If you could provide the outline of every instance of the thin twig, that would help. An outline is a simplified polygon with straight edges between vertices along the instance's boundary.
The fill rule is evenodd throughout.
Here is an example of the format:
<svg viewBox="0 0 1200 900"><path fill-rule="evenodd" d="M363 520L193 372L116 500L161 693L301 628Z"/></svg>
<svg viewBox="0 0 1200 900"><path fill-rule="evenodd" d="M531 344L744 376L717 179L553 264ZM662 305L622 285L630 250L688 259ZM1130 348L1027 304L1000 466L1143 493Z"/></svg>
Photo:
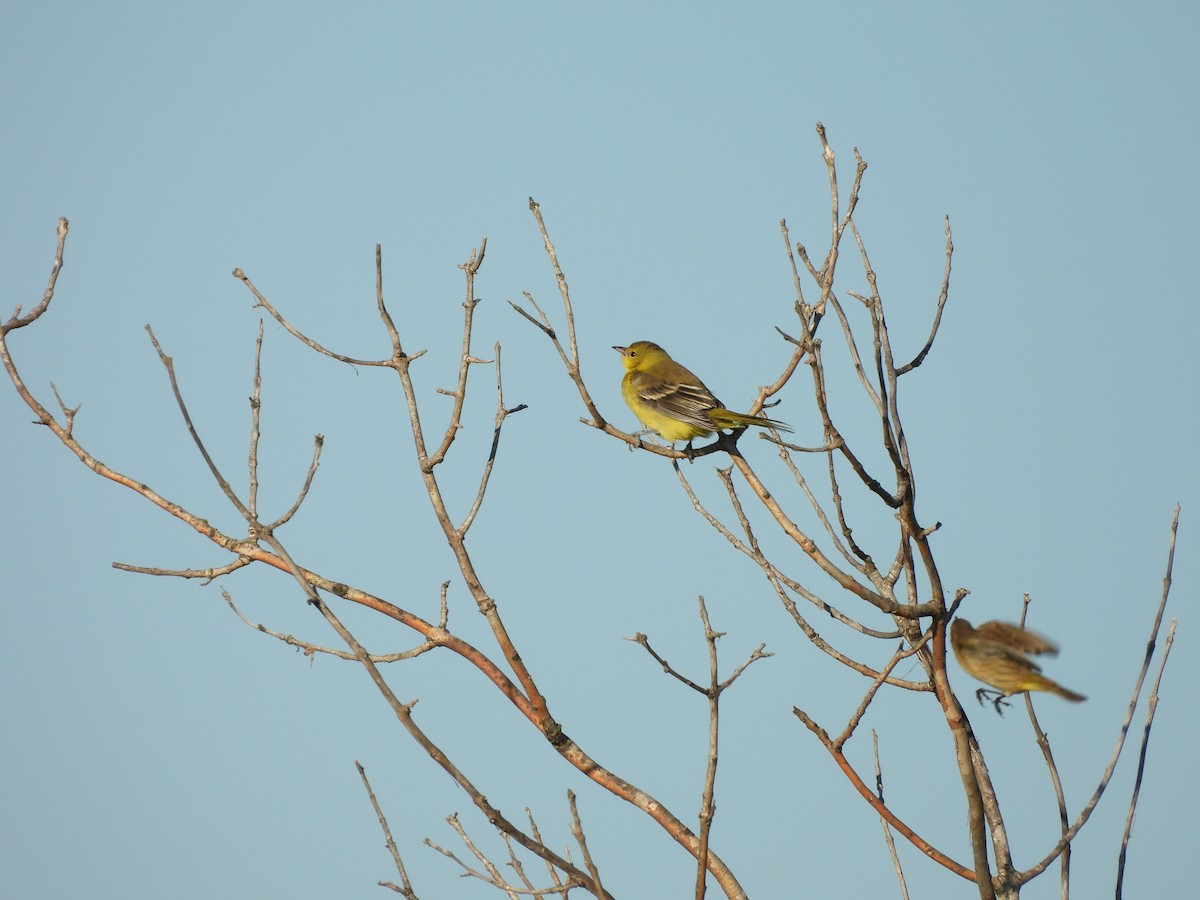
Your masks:
<svg viewBox="0 0 1200 900"><path fill-rule="evenodd" d="M530 831L533 836L539 843L544 842L530 808L526 807L525 812L529 821ZM562 882L558 871L548 860L543 860L547 868L549 877L555 886L561 886Z"/></svg>
<svg viewBox="0 0 1200 900"><path fill-rule="evenodd" d="M908 900L909 896L907 889L906 881L887 819L881 816L881 823L885 842L897 876L902 900ZM872 728L872 741L875 766L876 792L880 803L885 804L883 788L883 780L879 753L878 738L877 732Z"/></svg>
<svg viewBox="0 0 1200 900"><path fill-rule="evenodd" d="M278 518L266 526L267 530L272 532L289 522L299 509L311 488L319 463L323 447L324 435L317 433L314 437L313 455L304 481L293 504Z"/></svg>
<svg viewBox="0 0 1200 900"><path fill-rule="evenodd" d="M703 596L699 596L699 611L709 658L709 686L707 691L709 728L705 777L702 791L699 815L699 830L700 850L697 867L695 889L695 900L704 900L707 884L707 860L712 824L715 813L714 798L719 746L719 701L723 689L719 681L717 642L724 634L712 628ZM730 679L736 678L740 672L734 674Z"/></svg>
<svg viewBox="0 0 1200 900"><path fill-rule="evenodd" d="M1159 667L1148 701L1147 715L1139 751L1137 771L1122 839L1117 871L1115 900L1122 900L1124 875L1128 848L1131 838L1135 814L1145 770L1149 739L1153 721L1157 710L1160 686L1170 652L1173 645L1177 621L1172 619L1164 645L1164 650Z"/></svg>
<svg viewBox="0 0 1200 900"><path fill-rule="evenodd" d="M925 344L912 360L896 370L897 375L902 375L920 366L931 349L939 329L943 313L948 297L948 291L954 247L953 243L949 215L945 219L946 250L945 254L946 258L944 274L935 314L930 333Z"/></svg>
<svg viewBox="0 0 1200 900"><path fill-rule="evenodd" d="M1036 742L1045 760L1055 795L1060 825L1060 835L1065 834L1071 825L1066 805L1065 794L1049 740L1038 721L1030 692L1026 692L1024 698L1027 712L1035 737ZM1071 845L1067 844L1062 853L1060 863L1060 877L1061 895L1064 900L1069 897L1070 877ZM1031 601L1030 594L1024 593L1020 623L1023 629L1026 625L1028 612Z"/></svg>
<svg viewBox="0 0 1200 900"><path fill-rule="evenodd" d="M254 622L244 615L236 605L228 591L222 588L220 592L230 608L243 623L260 632L298 649L311 658L318 654L323 654L346 660L357 660L356 656L353 652L320 646L297 638L274 631L259 623ZM417 657L437 647L434 642L427 640L415 648L397 653L387 654L368 654L372 663L381 664L396 662Z"/></svg>
<svg viewBox="0 0 1200 900"><path fill-rule="evenodd" d="M494 346L494 360L496 375L497 406L491 447L481 477L480 484L470 510L456 531L463 536L468 532L482 504L497 455L502 427L505 419L508 415L527 409L526 403L509 409L504 405L501 365L501 345L497 342Z"/></svg>
<svg viewBox="0 0 1200 900"><path fill-rule="evenodd" d="M891 671L903 660L919 652L936 632L932 625L917 643L906 647L902 642L886 666L884 666L868 688L857 708L850 718L841 735L832 742L839 751L852 736L881 686L888 681Z"/></svg>
<svg viewBox="0 0 1200 900"><path fill-rule="evenodd" d="M205 584L210 583L217 578L247 566L254 562L250 557L240 556L224 566L201 569L170 569L155 567L148 567L116 562L112 562L112 567L119 570L139 574L158 576L167 576L188 579L204 579Z"/></svg>
<svg viewBox="0 0 1200 900"><path fill-rule="evenodd" d="M484 236L478 249L473 249L468 260L459 266L466 278L466 296L463 302L464 318L462 345L459 360L459 371L455 388L447 393L454 398L453 408L441 444L422 464L431 469L443 462L461 427L461 418L466 398L470 365L486 362L474 357L471 352L474 310L480 301L475 295L475 278L483 261L486 252L487 238Z"/></svg>
<svg viewBox="0 0 1200 900"><path fill-rule="evenodd" d="M568 789L567 796L572 819L571 832L581 850L587 869L592 878L592 884L589 888L596 896L601 897L606 896L597 867L587 845L586 837L582 827L574 792Z"/></svg>
<svg viewBox="0 0 1200 900"><path fill-rule="evenodd" d="M54 382L49 382L60 409L64 416L66 433L69 435L73 432L73 425L76 416L82 408L82 403L78 404L72 408L67 406L60 395L57 387Z"/></svg>
<svg viewBox="0 0 1200 900"><path fill-rule="evenodd" d="M1055 860L1090 818L1111 779L1123 749L1130 725L1150 666L1169 595L1172 582L1173 564L1180 509L1177 504L1171 526L1168 556L1160 600L1147 642L1143 663L1136 678L1125 717L1120 728L1113 754L1091 797L1080 812L1071 827L1055 846L1038 863L1019 874L1020 882L1024 883L1039 874Z"/></svg>
<svg viewBox="0 0 1200 900"><path fill-rule="evenodd" d="M369 367L394 367L394 359L369 360L351 357L333 351L307 336L289 322L267 299L257 288L240 267L233 270L232 275L243 283L251 292L255 299L254 306L263 308L291 335L314 351L349 365ZM423 350L405 357L410 361L424 355L425 351Z"/></svg>
<svg viewBox="0 0 1200 900"><path fill-rule="evenodd" d="M57 246L48 282L41 301L25 315L21 316L22 306L17 304L9 321L0 323L0 339L6 336L10 331L24 327L36 321L48 308L55 293L57 280L64 264L64 250L69 228L69 221L64 216L57 222Z"/></svg>
<svg viewBox="0 0 1200 900"><path fill-rule="evenodd" d="M547 316L528 291L524 292L525 299L537 310L537 318L509 300L514 310L549 338L563 364L568 376L574 385L589 416L582 422L624 442L630 447L673 459L696 459L719 451L723 446L719 440L707 446L693 449L691 453L645 441L640 436L621 431L606 420L597 407L583 379L574 322L574 312L568 286L538 203L531 197L528 205L534 216L556 279L562 301L566 325L568 346L564 347L561 339Z"/></svg>
<svg viewBox="0 0 1200 900"><path fill-rule="evenodd" d="M257 499L259 486L258 471L258 448L261 434L260 425L262 379L261 374L261 361L264 332L264 321L260 316L254 356L254 367L252 387L252 394L250 398L251 420L251 430L248 457L248 485L247 506L250 518L258 519Z"/></svg>
<svg viewBox="0 0 1200 900"><path fill-rule="evenodd" d="M748 539L748 545L740 541L702 504L684 475L681 468L676 464L676 473L694 506L706 520L734 546L753 560L760 566L783 606L812 644L839 662L867 677L874 678L878 673L875 669L847 656L823 639L802 614L784 588L790 589L821 610L852 629L873 637L891 639L899 636L899 632L880 632L870 629L848 616L783 573L766 558L759 546L735 492L730 495ZM928 682L912 682L889 677L886 683L906 689L917 691L931 691ZM720 477L726 479L728 470L717 470Z"/></svg>
<svg viewBox="0 0 1200 900"><path fill-rule="evenodd" d="M797 707L793 707L793 712L826 748L855 788L877 813L924 854L947 869L969 880L975 880L976 872L958 863L931 845L903 821L873 793L847 759L842 751L836 748L832 739L807 713Z"/></svg>
<svg viewBox="0 0 1200 900"><path fill-rule="evenodd" d="M379 804L362 764L356 760L355 765L376 814L385 837L386 846L391 854L401 880L401 886L394 889L410 900L418 900L407 874L400 854L393 837L385 815Z"/></svg>
<svg viewBox="0 0 1200 900"><path fill-rule="evenodd" d="M149 324L145 328L160 359L167 373L172 390L188 431L211 473L226 497L242 516L250 521L254 518L223 475L212 458L193 423L179 386L174 367L173 359L164 352Z"/></svg>

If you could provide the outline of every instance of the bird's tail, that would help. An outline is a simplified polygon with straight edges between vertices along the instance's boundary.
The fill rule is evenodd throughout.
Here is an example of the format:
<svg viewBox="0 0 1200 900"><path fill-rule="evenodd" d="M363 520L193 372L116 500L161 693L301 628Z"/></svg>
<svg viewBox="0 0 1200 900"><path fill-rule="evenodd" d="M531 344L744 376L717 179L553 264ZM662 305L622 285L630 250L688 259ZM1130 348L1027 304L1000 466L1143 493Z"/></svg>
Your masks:
<svg viewBox="0 0 1200 900"><path fill-rule="evenodd" d="M1085 696L1072 691L1041 675L1031 674L1028 690L1040 690L1054 693L1072 702L1080 702L1086 700Z"/></svg>
<svg viewBox="0 0 1200 900"><path fill-rule="evenodd" d="M755 416L738 413L722 408L708 410L709 417L717 428L723 430L740 429L752 426L757 426L765 428L774 428L782 432L792 432L792 428L785 423L762 416Z"/></svg>

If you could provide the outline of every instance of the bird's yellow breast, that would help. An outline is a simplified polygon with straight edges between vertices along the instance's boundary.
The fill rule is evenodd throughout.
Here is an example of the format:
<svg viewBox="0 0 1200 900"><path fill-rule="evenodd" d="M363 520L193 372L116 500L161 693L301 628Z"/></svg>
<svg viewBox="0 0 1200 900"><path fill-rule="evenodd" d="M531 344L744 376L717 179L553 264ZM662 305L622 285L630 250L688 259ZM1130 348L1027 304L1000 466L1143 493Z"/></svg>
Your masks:
<svg viewBox="0 0 1200 900"><path fill-rule="evenodd" d="M621 390L623 398L644 426L669 442L686 441L711 434L715 430L711 428L705 429L695 424L683 421L661 411L641 397L638 389L636 373L632 370L626 373L622 380Z"/></svg>

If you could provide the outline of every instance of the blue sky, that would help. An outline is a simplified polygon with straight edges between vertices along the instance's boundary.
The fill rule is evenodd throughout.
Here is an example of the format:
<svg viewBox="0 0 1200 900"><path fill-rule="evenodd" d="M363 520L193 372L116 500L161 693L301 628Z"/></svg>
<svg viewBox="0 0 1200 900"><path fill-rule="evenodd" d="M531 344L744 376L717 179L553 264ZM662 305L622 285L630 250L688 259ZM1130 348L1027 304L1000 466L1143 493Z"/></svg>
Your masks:
<svg viewBox="0 0 1200 900"><path fill-rule="evenodd" d="M1188 696L1200 673L1191 613L1196 591L1197 304L1196 11L1192 5L873 4L796 6L469 4L240 5L40 4L6 10L0 32L1 289L9 310L41 298L60 215L72 221L65 268L49 315L9 340L27 382L48 401L50 380L80 412L75 431L98 457L233 532L237 523L190 445L142 325L150 323L175 363L198 425L232 481L243 485L256 311L230 271L237 265L301 328L350 356L387 354L373 307L375 243L382 243L389 301L409 347L429 349L414 371L428 423L444 423L459 339L463 277L456 267L487 236L474 346L504 345L506 399L530 408L508 420L492 491L473 535L475 559L564 728L600 760L694 823L703 768L705 710L623 637L642 631L674 662L699 677L707 666L695 605L705 595L728 670L764 641L773 652L725 697L714 844L754 897L896 895L877 821L789 710L801 705L833 730L853 711L863 686L808 646L753 568L693 514L669 467L578 424L583 412L546 341L507 307L527 290L553 310L557 293L526 198L540 201L575 299L584 373L603 413L631 430L610 345L652 338L696 370L731 406L744 405L787 355L772 326L792 326L792 288L778 222L817 253L828 236L828 185L813 124L824 121L848 185L856 146L869 163L858 214L897 342L913 353L924 339L943 271L943 216L950 215L957 252L940 343L902 395L925 520L944 523L933 544L948 587L969 587L968 619L1017 618L1022 592L1034 596L1033 622L1064 645L1049 673L1091 698L1080 706L1039 698L1073 812L1087 799L1111 753L1161 586L1171 512L1183 503L1172 608L1181 625L1156 723L1126 881L1129 895L1182 896L1197 788L1189 773L1200 730ZM356 666L303 656L236 621L214 587L118 573L111 562L203 568L226 558L130 492L94 477L61 448L10 391L0 391L0 460L8 474L0 562L6 574L0 879L13 897L378 896L391 865L352 762L367 766L421 896L490 896L420 841L460 849L444 817L453 812L492 850L492 830L406 737ZM421 492L398 386L383 373L318 359L268 322L264 355L263 507L285 509L302 479L315 432L327 438L316 488L283 539L305 564L432 617L449 578L452 626L476 642L487 639ZM402 698L420 697L417 716L510 819L529 806L558 847L569 843L565 790L574 790L607 886L620 897L691 897L691 864L664 834L570 769L471 672L436 652L388 671ZM945 729L927 698L885 697L868 723L879 731L890 802L924 834L964 861L963 806ZM1028 865L1054 843L1056 818L1041 757L1018 710L1003 719L969 707L1003 801L1017 864ZM1130 751L1076 850L1075 894L1110 893L1135 759ZM284 577L244 571L224 583L251 619L324 645L336 641ZM463 436L442 476L454 501L468 502L491 434L492 391L482 371ZM913 896L969 896L969 887L900 846ZM371 649L386 653L415 643L399 626L350 610L345 619ZM798 383L777 411L810 444L821 440L810 393ZM707 499L721 501L710 457L687 470ZM782 493L786 477L766 445L743 442ZM886 549L891 519L875 510L862 532ZM865 281L848 253L838 289L862 290ZM1050 875L1022 896L1058 896ZM869 737L860 736L854 761L869 764ZM952 668L964 696L976 686Z"/></svg>

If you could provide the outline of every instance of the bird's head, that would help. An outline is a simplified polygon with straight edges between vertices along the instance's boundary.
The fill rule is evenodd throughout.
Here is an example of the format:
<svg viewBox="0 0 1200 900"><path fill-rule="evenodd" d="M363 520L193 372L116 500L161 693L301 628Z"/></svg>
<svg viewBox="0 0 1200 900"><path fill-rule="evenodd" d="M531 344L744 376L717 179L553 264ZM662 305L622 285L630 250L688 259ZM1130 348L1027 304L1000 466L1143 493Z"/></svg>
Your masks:
<svg viewBox="0 0 1200 900"><path fill-rule="evenodd" d="M952 644L957 644L969 638L975 630L969 621L956 617L952 622L950 628L950 636Z"/></svg>
<svg viewBox="0 0 1200 900"><path fill-rule="evenodd" d="M643 369L652 364L659 361L669 359L668 354L658 344L648 341L638 341L626 346L616 346L612 348L622 354L624 367L628 370Z"/></svg>

